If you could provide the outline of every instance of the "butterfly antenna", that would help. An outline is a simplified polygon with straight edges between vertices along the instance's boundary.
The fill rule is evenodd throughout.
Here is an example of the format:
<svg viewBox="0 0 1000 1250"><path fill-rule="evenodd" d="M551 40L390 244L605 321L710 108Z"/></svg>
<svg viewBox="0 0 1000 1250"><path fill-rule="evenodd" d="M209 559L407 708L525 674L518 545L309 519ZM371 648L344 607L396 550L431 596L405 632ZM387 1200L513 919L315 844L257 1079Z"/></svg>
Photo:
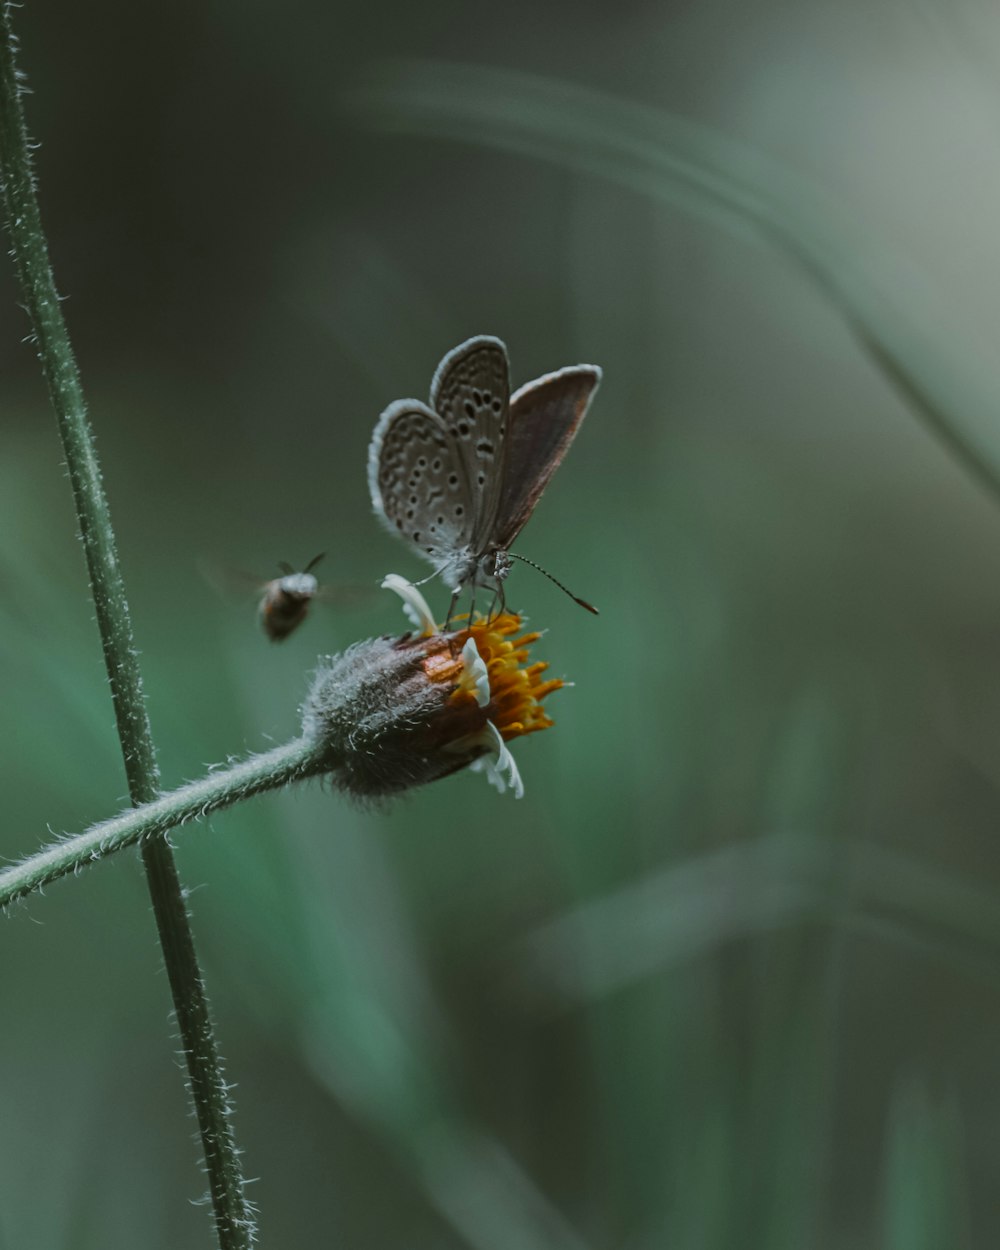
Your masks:
<svg viewBox="0 0 1000 1250"><path fill-rule="evenodd" d="M285 561L279 561L277 564L278 569L286 576L294 574L295 570Z"/></svg>
<svg viewBox="0 0 1000 1250"><path fill-rule="evenodd" d="M598 609L587 601L575 595L561 582L541 566L527 558L508 550L507 555L529 565L544 575L580 606L595 615L599 615Z"/></svg>
<svg viewBox="0 0 1000 1250"><path fill-rule="evenodd" d="M326 552L321 552L321 553L312 558L302 571L304 573L309 573L324 559Z"/></svg>

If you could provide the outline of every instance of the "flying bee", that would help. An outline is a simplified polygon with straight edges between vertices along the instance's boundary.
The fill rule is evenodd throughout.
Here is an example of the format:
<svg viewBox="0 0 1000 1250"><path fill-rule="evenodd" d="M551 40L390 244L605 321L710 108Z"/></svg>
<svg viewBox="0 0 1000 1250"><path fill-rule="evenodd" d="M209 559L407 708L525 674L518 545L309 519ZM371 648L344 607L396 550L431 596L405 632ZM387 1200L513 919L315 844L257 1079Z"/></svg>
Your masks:
<svg viewBox="0 0 1000 1250"><path fill-rule="evenodd" d="M331 604L339 609L363 606L375 596L373 586L350 583L320 584L313 572L326 553L315 556L300 572L283 561L278 564L282 576L266 580L257 575L206 559L199 559L198 565L203 578L225 599L245 599L251 595L257 600L257 616L264 634L273 642L279 642L289 637L305 620L314 601Z"/></svg>
<svg viewBox="0 0 1000 1250"><path fill-rule="evenodd" d="M320 592L319 583L312 571L323 558L326 553L321 553L310 561L302 571L297 572L285 562L278 563L283 576L267 582L263 587L263 593L258 605L258 618L264 632L272 642L282 641L298 628L308 615L310 605Z"/></svg>

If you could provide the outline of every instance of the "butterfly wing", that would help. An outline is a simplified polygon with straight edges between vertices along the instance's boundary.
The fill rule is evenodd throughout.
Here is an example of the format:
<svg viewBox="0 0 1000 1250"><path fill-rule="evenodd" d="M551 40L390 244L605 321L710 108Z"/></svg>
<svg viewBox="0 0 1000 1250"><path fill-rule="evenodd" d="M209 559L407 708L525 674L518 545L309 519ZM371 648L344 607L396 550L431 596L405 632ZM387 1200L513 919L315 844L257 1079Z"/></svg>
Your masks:
<svg viewBox="0 0 1000 1250"><path fill-rule="evenodd" d="M507 431L510 391L508 355L503 341L491 336L477 336L466 341L447 354L439 365L432 382L430 398L431 408L439 414L446 427L449 445L455 449L464 469L472 515L469 541L475 554L483 553L490 543L499 506L505 438Z"/></svg>
<svg viewBox="0 0 1000 1250"><path fill-rule="evenodd" d="M494 524L494 536L497 546L505 551L511 546L530 516L549 481L564 457L585 415L602 376L600 368L592 365L578 365L545 375L521 387L511 399L500 497Z"/></svg>
<svg viewBox="0 0 1000 1250"><path fill-rule="evenodd" d="M369 451L369 487L374 510L390 531L410 540L424 557L439 566L445 565L470 543L474 522L465 467L448 427L439 415L418 400L396 400L382 414L376 426Z"/></svg>

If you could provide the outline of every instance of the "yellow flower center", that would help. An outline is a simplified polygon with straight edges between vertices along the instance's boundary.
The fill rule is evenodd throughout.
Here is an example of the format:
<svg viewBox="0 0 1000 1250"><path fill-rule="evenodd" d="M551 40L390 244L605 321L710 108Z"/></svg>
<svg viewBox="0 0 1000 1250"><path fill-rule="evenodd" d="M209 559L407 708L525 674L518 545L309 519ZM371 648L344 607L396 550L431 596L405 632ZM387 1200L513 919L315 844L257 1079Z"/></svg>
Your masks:
<svg viewBox="0 0 1000 1250"><path fill-rule="evenodd" d="M490 619L478 615L472 626L456 635L455 644L458 653L471 635L488 672L490 702L484 710L505 741L552 726L553 722L541 706L541 700L565 684L561 679L541 680L549 665L544 662L529 663L531 646L542 635L538 632L522 632L523 622L519 614L503 613ZM475 700L475 694L468 683L461 683L450 697L456 702Z"/></svg>

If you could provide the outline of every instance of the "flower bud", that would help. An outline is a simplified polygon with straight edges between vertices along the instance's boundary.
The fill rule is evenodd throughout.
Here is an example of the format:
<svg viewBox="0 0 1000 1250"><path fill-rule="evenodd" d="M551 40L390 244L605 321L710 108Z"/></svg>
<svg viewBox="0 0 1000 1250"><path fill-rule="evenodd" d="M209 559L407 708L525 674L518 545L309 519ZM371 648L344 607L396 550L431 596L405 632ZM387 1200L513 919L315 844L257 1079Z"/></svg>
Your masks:
<svg viewBox="0 0 1000 1250"><path fill-rule="evenodd" d="M304 731L325 747L328 774L349 793L362 798L385 796L444 777L472 763L503 791L509 784L518 798L524 790L506 741L552 725L539 701L564 683L559 680L541 681L546 663L527 664L530 645L540 636L536 633L522 634L522 618L508 612L447 633L439 632L421 596L400 579L386 581L407 600L414 620L424 628L398 638L383 637L359 643L325 662L317 673L303 710Z"/></svg>

